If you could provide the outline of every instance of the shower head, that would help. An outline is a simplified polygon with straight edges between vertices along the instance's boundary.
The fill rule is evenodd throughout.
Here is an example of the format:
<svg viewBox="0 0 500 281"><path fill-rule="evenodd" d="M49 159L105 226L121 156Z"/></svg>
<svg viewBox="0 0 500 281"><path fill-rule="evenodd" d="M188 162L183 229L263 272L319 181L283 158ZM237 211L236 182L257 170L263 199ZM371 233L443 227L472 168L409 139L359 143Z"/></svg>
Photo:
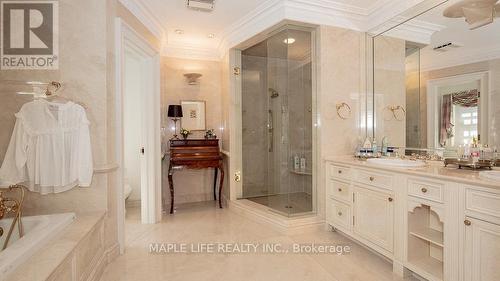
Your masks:
<svg viewBox="0 0 500 281"><path fill-rule="evenodd" d="M279 97L279 92L272 88L269 88L269 91L271 95L270 96L271 98L275 98Z"/></svg>

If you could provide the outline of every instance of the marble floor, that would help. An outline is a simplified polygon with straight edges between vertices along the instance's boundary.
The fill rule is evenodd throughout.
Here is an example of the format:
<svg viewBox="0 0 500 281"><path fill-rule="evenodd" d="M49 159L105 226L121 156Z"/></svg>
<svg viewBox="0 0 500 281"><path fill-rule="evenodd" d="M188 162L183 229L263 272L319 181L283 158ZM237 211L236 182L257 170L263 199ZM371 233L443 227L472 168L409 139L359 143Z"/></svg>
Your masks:
<svg viewBox="0 0 500 281"><path fill-rule="evenodd" d="M216 208L213 202L179 205L176 214L164 216L162 223L154 225L141 225L140 221L139 208L128 208L126 216L126 253L107 266L101 281L146 281L164 280L177 281L200 280L207 281L212 280L245 281L250 280L263 281L267 280L314 281L328 280L345 281L389 281L404 280L391 273L392 267L388 262L335 232L320 230L297 235L284 235L264 225L244 217L227 209ZM149 253L149 243L193 243L198 246L202 243L256 243L260 244L273 243L281 245L285 248L291 245L298 244L304 245L309 243L350 246L352 252L343 255L331 254L296 253L268 253L261 251L250 253L206 253L202 254L190 253Z"/></svg>

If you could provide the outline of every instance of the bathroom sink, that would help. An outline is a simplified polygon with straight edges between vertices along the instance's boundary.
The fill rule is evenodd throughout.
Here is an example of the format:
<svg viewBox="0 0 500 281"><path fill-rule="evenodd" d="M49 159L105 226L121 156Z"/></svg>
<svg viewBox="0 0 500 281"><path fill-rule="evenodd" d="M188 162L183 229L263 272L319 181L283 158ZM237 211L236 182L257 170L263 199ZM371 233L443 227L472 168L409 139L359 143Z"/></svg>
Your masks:
<svg viewBox="0 0 500 281"><path fill-rule="evenodd" d="M384 166L398 167L405 168L416 168L426 166L426 164L424 161L416 160L417 161L404 159L388 158L374 158L372 159L368 159L367 162L373 164Z"/></svg>
<svg viewBox="0 0 500 281"><path fill-rule="evenodd" d="M484 171L479 173L479 177L482 179L496 181L500 181L500 171Z"/></svg>

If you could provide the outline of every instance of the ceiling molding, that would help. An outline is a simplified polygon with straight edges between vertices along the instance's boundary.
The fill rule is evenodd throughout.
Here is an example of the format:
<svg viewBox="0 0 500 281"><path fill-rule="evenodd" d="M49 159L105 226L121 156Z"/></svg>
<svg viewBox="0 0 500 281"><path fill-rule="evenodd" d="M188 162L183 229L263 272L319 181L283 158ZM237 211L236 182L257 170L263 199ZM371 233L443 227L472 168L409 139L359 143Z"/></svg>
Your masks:
<svg viewBox="0 0 500 281"><path fill-rule="evenodd" d="M426 62L422 61L421 70L423 72L463 65L487 61L495 59L500 59L500 46L498 45L496 46L473 49L465 52L447 53L443 53L439 54L440 58L439 60L430 60L430 62Z"/></svg>
<svg viewBox="0 0 500 281"><path fill-rule="evenodd" d="M222 32L221 37L221 41L218 48L221 59L226 54L228 50L273 26L284 20L284 13L283 0L268 0L259 6L247 15L231 25Z"/></svg>
<svg viewBox="0 0 500 281"><path fill-rule="evenodd" d="M166 40L162 50L170 56L178 56L186 58L190 56L196 59L202 59L205 55L207 60L212 60L217 56L221 59L229 49L234 47L286 20L295 21L318 25L335 26L363 32L368 31L384 23L424 0L379 0L367 7L360 7L328 0L268 0L243 17L226 28L218 37L220 41L218 48L214 49L170 43ZM165 29L159 25L159 21L152 14L139 0L120 0L129 10L155 34L166 34ZM414 38L419 42L428 40L428 34L433 30L424 24L413 24L408 31L415 32Z"/></svg>
<svg viewBox="0 0 500 281"><path fill-rule="evenodd" d="M135 16L150 32L160 40L162 40L164 35L166 34L160 20L146 7L138 0L119 0L119 2Z"/></svg>
<svg viewBox="0 0 500 281"><path fill-rule="evenodd" d="M162 49L161 56L172 57L187 59L200 60L219 61L221 60L220 53L218 49L206 48L201 48L198 46L187 46L183 44L165 44Z"/></svg>
<svg viewBox="0 0 500 281"><path fill-rule="evenodd" d="M417 20L411 20L400 26L394 29L387 32L386 35L393 37L416 43L424 44L426 45L431 44L432 35L436 32L441 31L447 27L442 25L434 24L428 22Z"/></svg>

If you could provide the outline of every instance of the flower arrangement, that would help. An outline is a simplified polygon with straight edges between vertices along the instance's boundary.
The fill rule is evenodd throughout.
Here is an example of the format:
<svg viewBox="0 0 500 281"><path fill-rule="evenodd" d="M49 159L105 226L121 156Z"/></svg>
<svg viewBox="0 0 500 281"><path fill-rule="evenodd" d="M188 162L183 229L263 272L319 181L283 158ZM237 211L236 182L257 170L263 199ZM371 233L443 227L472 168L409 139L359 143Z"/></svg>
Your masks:
<svg viewBox="0 0 500 281"><path fill-rule="evenodd" d="M215 135L215 131L214 129L210 129L206 131L205 134L205 138L208 139L214 139L218 137Z"/></svg>
<svg viewBox="0 0 500 281"><path fill-rule="evenodd" d="M183 128L180 130L180 133L183 137L185 139L189 138L187 137L192 133L188 130Z"/></svg>

